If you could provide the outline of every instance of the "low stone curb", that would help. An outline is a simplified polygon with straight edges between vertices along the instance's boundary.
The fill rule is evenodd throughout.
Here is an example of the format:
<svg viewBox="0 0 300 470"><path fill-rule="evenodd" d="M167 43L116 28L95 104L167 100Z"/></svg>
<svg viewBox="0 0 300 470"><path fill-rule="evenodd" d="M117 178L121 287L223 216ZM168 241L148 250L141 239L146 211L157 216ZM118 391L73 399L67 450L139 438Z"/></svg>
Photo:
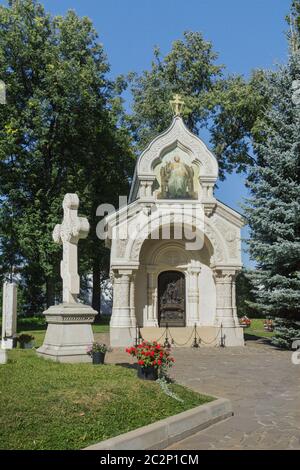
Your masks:
<svg viewBox="0 0 300 470"><path fill-rule="evenodd" d="M233 408L229 399L220 398L208 403L167 418L129 432L87 447L83 450L149 450L154 449L156 450L163 449L191 435L233 415Z"/></svg>

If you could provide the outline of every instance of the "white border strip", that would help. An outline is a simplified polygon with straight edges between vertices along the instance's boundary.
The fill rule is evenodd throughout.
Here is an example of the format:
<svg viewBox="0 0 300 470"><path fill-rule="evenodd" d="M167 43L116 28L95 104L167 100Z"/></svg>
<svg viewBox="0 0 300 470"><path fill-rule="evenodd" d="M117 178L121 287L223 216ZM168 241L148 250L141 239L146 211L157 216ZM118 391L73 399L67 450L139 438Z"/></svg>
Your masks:
<svg viewBox="0 0 300 470"><path fill-rule="evenodd" d="M129 432L87 447L83 450L148 450L153 449L157 450L162 449L216 423L233 415L233 409L230 399L219 398L211 402L199 406L186 411Z"/></svg>

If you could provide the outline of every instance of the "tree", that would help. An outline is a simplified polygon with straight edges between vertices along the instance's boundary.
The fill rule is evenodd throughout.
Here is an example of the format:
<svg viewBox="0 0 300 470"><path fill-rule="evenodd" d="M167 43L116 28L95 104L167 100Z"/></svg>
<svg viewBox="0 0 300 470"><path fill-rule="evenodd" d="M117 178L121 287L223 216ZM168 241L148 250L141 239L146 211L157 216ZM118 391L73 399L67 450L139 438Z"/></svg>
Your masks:
<svg viewBox="0 0 300 470"><path fill-rule="evenodd" d="M299 51L300 47L300 1L298 0L292 0L290 16L289 14L286 18L287 22L289 25L290 29L288 33L288 38L290 46L291 53L296 53Z"/></svg>
<svg viewBox="0 0 300 470"><path fill-rule="evenodd" d="M46 305L52 304L56 293L60 290L59 264L62 250L53 243L51 236L54 225L61 221L63 196L67 192L77 192L81 202L80 211L91 220L91 234L88 240L80 242L85 270L94 271L95 289L100 285L99 267L104 269L103 244L95 237L96 207L103 202L116 203L116 194L127 191L132 156L129 146L128 132L118 126L120 115L119 97L114 94L114 85L106 78L109 67L102 45L97 41L97 34L88 18L80 18L71 10L64 17L58 16L53 18L46 13L42 5L33 0L11 0L8 7L0 6L0 75L7 87L7 104L0 107L0 195L2 202L0 214L1 242L1 262L4 269L9 269L7 261L16 252L23 275L30 285L40 286L39 291ZM14 247L9 249L6 207L12 212L14 227ZM94 305L99 309L98 303L95 296Z"/></svg>
<svg viewBox="0 0 300 470"><path fill-rule="evenodd" d="M246 213L251 230L249 245L251 257L257 262L257 269L251 277L256 289L256 308L268 315L285 319L288 323L300 319L300 202L299 198L300 190L300 102L296 105L295 97L294 82L300 78L300 54L292 55L287 66L281 68L278 72L269 75L268 80L272 107L265 113L265 138L254 146L257 157L257 164L249 170L247 181L251 194L246 207Z"/></svg>
<svg viewBox="0 0 300 470"><path fill-rule="evenodd" d="M255 310L251 305L255 300L253 292L253 286L248 276L246 270L242 270L238 275L236 281L236 297L237 311L238 317L242 317L246 315L247 317L252 318L256 318L258 314Z"/></svg>
<svg viewBox="0 0 300 470"><path fill-rule="evenodd" d="M172 114L169 103L174 93L180 93L184 98L186 104L183 113L184 120L191 131L197 134L201 128L206 127L210 130L212 149L218 158L220 171L219 176L224 180L226 172L239 171L245 171L247 165L256 163L251 153L251 145L254 139L258 139L261 132L260 120L264 109L268 104L268 98L264 84L264 73L260 71L254 72L248 83L240 76L224 77L224 66L215 64L218 56L213 50L212 44L204 39L200 32L185 32L183 40L174 41L171 51L163 58L158 47L155 47L151 70L145 71L140 75L132 74L128 77L133 97L133 113L130 117L130 121L136 146L139 151L153 138L169 126L172 118Z"/></svg>

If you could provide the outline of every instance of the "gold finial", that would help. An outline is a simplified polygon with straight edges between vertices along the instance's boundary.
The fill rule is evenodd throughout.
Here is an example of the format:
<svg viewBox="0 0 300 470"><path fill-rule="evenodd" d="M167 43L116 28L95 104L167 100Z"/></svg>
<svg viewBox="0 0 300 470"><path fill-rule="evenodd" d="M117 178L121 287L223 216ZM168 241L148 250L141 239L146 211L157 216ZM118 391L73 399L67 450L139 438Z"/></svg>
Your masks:
<svg viewBox="0 0 300 470"><path fill-rule="evenodd" d="M170 100L169 102L173 112L175 116L180 116L183 110L185 103L181 98L181 95L177 94L176 93L173 97L173 100Z"/></svg>

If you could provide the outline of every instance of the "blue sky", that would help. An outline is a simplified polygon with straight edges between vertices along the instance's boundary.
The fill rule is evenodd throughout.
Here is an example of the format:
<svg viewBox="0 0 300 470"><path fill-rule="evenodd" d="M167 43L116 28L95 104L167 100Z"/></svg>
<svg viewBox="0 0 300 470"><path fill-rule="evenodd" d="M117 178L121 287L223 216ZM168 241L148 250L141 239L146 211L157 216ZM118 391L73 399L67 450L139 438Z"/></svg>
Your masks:
<svg viewBox="0 0 300 470"><path fill-rule="evenodd" d="M125 74L130 71L142 71L150 66L152 57L153 45L159 45L163 53L167 53L170 49L172 41L181 38L184 30L201 31L206 39L212 41L214 48L219 54L218 62L224 64L229 73L248 75L255 68L273 68L279 63L284 63L287 58L287 42L285 36L286 29L285 16L289 12L291 0L139 0L46 0L41 1L52 14L63 14L69 9L73 9L81 16L87 16L91 18L107 53L112 75ZM240 210L239 204L246 195L243 175L229 175L225 182L220 183L216 194L218 198L235 209ZM248 255L244 253L244 264L249 265ZM207 135L202 134L203 140L207 141ZM248 231L244 229L243 234L245 237Z"/></svg>

